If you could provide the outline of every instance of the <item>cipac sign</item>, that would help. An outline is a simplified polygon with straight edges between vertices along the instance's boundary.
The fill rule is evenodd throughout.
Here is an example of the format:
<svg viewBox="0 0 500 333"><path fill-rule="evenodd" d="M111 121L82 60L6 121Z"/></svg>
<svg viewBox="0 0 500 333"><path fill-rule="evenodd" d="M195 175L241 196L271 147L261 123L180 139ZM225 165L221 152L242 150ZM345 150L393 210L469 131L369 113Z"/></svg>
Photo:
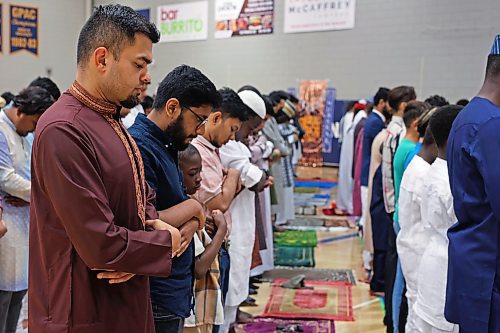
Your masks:
<svg viewBox="0 0 500 333"><path fill-rule="evenodd" d="M206 40L208 37L208 1L199 1L197 2L181 3L162 6L159 6L157 10L157 25L161 35L160 42L176 42L183 41Z"/></svg>

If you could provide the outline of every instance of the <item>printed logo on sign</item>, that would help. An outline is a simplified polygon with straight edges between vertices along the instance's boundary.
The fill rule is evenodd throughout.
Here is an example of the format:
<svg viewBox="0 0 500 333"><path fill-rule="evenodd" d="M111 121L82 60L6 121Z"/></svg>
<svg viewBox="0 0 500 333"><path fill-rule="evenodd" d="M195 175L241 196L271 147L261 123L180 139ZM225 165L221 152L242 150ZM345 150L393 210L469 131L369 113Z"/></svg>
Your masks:
<svg viewBox="0 0 500 333"><path fill-rule="evenodd" d="M329 1L321 0L285 0L285 21L284 32L289 33L315 31L338 30L354 28L355 8L355 0L333 0Z"/></svg>
<svg viewBox="0 0 500 333"><path fill-rule="evenodd" d="M351 0L326 1L325 3L324 1L317 3L304 3L304 1L295 1L291 0L292 5L289 6L288 11L291 13L306 13L319 12L323 12L331 10L339 10L348 9L351 5Z"/></svg>
<svg viewBox="0 0 500 333"><path fill-rule="evenodd" d="M230 1L225 1L227 2L224 2L219 5L218 5L216 10L220 12L229 11L239 10L238 9L238 8L234 3Z"/></svg>
<svg viewBox="0 0 500 333"><path fill-rule="evenodd" d="M200 40L207 39L208 3L207 1L202 1L200 2L195 2L175 4L158 7L157 16L157 25L161 34L161 38L160 42L172 42L181 41Z"/></svg>
<svg viewBox="0 0 500 333"><path fill-rule="evenodd" d="M201 32L203 29L203 21L200 19L178 19L178 10L161 10L161 19L163 22L161 26L161 33L169 35L172 34L184 33L197 32Z"/></svg>

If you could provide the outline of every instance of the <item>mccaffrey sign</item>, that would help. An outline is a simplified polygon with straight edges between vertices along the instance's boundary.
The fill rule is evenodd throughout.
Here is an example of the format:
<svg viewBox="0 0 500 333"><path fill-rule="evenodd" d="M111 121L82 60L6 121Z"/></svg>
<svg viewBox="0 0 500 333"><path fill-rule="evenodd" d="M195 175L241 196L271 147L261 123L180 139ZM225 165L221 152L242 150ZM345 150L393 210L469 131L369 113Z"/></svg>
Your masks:
<svg viewBox="0 0 500 333"><path fill-rule="evenodd" d="M284 33L292 33L318 31L336 30L353 29L355 20L355 0L336 0L332 1L318 0L285 0Z"/></svg>

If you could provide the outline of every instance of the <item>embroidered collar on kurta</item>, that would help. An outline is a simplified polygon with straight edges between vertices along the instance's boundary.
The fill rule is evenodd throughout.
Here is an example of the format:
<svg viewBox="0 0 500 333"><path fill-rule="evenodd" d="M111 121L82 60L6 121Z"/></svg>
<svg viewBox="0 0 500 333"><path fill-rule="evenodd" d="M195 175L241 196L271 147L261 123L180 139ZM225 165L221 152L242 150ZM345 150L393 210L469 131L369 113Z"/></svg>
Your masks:
<svg viewBox="0 0 500 333"><path fill-rule="evenodd" d="M144 166L140 152L135 142L123 125L114 116L118 114L121 107L106 101L97 98L93 96L75 80L69 90L70 94L83 104L92 110L102 115L103 117L110 125L119 137L123 144L128 154L132 169L136 193L136 199L138 210L138 216L144 226L145 224L146 189L144 171Z"/></svg>

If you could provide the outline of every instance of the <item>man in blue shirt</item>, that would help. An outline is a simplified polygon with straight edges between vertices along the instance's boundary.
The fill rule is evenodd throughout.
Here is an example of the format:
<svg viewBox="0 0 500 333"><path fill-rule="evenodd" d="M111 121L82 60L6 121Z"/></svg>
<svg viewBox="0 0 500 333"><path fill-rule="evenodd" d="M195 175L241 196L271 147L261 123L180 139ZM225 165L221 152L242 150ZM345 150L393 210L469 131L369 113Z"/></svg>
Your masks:
<svg viewBox="0 0 500 333"><path fill-rule="evenodd" d="M369 196L368 189L370 164L372 147L373 142L375 138L385 127L386 118L388 105L387 104L390 89L384 87L380 87L374 97L374 106L372 111L366 121L364 127L362 155L362 167L360 180L361 184L362 219L359 223L365 227L366 219L370 209L370 204L368 201ZM379 260L381 264L377 267L383 267L383 263L386 258L379 255L377 258L370 258L374 255L365 249L363 254L364 266L365 270L371 274L372 267L371 263L371 259L375 260Z"/></svg>
<svg viewBox="0 0 500 333"><path fill-rule="evenodd" d="M365 124L364 129L362 161L361 186L366 188L367 192L370 165L371 151L373 141L380 131L381 131L385 128L386 116L388 113L388 102L389 89L384 87L380 87L374 97L374 106L372 111L368 117ZM366 207L362 208L365 210Z"/></svg>
<svg viewBox="0 0 500 333"><path fill-rule="evenodd" d="M194 261L194 246L192 240L194 233L200 228L197 207L191 208L185 204L188 199L184 190L181 173L178 166L178 151L185 149L193 138L204 133L204 126L212 110L220 106L220 96L212 82L197 69L184 65L176 68L165 77L158 89L151 113L147 116L139 114L134 124L129 130L140 150L144 163L144 170L147 182L156 191L156 207L160 214L160 219L178 228L181 233L181 250L173 260L171 273L168 278L150 277L151 295L156 333L182 332L185 318L189 317L193 305ZM169 213L164 211L171 208ZM180 213L184 218L179 219Z"/></svg>
<svg viewBox="0 0 500 333"><path fill-rule="evenodd" d="M467 105L454 122L448 143L447 156L450 181L455 211L458 222L449 229L448 234L449 242L447 290L445 316L448 321L459 324L460 332L469 333L500 333L500 178L499 165L500 139L498 134L500 127L500 35L497 35L487 64L485 81L478 95Z"/></svg>

